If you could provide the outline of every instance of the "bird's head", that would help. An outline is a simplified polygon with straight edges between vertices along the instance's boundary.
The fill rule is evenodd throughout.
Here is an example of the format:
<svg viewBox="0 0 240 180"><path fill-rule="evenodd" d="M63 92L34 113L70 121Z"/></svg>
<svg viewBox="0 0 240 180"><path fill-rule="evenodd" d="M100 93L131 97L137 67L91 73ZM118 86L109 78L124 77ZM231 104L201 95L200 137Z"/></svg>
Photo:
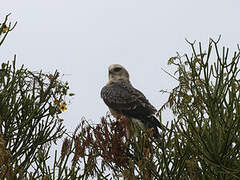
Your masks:
<svg viewBox="0 0 240 180"><path fill-rule="evenodd" d="M121 81L130 82L129 79L129 74L127 70L122 66L118 64L112 64L114 65L110 65L109 68L109 80L110 84L112 82L117 82Z"/></svg>

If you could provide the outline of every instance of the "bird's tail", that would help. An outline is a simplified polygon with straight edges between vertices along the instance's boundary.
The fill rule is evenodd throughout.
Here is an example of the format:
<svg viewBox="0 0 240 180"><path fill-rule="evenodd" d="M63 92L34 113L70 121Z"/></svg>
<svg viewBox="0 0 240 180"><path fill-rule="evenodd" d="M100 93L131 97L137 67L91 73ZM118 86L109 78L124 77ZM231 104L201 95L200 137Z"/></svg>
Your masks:
<svg viewBox="0 0 240 180"><path fill-rule="evenodd" d="M159 127L162 131L163 130L165 129L164 125L160 123L160 122L156 117L152 115L153 116L148 117L148 121L147 119L146 123L147 121L146 126L148 128L153 128L154 131L153 134L154 137L157 138L161 137L160 133L159 133L158 129Z"/></svg>

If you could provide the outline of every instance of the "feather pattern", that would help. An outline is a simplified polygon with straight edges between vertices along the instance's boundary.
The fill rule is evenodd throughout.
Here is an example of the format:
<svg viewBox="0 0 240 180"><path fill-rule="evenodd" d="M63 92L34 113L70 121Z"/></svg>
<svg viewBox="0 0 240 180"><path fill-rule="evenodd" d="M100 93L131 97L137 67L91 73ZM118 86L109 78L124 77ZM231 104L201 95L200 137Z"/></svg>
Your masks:
<svg viewBox="0 0 240 180"><path fill-rule="evenodd" d="M124 82L114 82L103 87L101 91L101 96L108 107L121 114L135 118L140 120L146 127L151 128L157 126L161 128L161 125L159 121L153 116L157 111L149 102L143 94L143 93L133 87L130 83Z"/></svg>
<svg viewBox="0 0 240 180"><path fill-rule="evenodd" d="M109 75L108 73L109 80L106 86L103 87L101 91L101 96L105 103L109 108L113 116L117 118L122 115L134 122L135 121L139 122L139 124L143 124L145 128L154 128L154 137L160 137L157 127L162 128L163 127L157 118L154 116L157 111L149 102L143 93L133 87L130 82L129 78L129 74L127 70L122 66L118 64L114 64L109 66Z"/></svg>

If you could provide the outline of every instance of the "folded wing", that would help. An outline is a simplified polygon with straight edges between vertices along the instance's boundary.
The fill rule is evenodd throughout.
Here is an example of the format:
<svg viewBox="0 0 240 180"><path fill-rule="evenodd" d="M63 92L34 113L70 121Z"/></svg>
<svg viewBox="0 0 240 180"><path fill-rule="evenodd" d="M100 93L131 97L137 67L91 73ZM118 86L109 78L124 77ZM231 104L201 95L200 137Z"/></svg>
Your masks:
<svg viewBox="0 0 240 180"><path fill-rule="evenodd" d="M149 102L143 94L138 90L133 87L130 83L122 82L116 82L110 84L103 87L101 91L101 96L108 107L119 113L139 120L143 123L145 127L150 128L154 128L157 132L157 127L161 128L162 126L160 122L154 117L154 115L157 111Z"/></svg>

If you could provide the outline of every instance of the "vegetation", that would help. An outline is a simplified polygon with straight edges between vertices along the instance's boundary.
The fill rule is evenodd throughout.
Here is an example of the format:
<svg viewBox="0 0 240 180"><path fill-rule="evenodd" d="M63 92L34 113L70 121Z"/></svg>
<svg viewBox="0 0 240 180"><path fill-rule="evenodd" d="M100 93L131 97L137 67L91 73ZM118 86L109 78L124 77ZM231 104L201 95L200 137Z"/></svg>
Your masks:
<svg viewBox="0 0 240 180"><path fill-rule="evenodd" d="M88 179L94 177L98 179L203 179L215 179L224 180L240 179L240 92L239 67L240 49L238 48L229 59L229 49L224 47L219 51L219 40L215 41L210 38L208 47L204 50L201 43L197 44L188 42L191 48L191 54L180 55L170 58L168 64L176 68L175 74L171 75L179 83L171 92L161 91L169 94L168 101L159 109L158 116L161 121L161 115L165 108L170 108L175 116L174 120L169 119L165 129L161 133L161 138L155 139L152 135L152 131L142 129L123 118L116 120L109 115L103 117L98 125L91 125L84 118L76 128L74 133L70 135L66 133L66 128L62 125L61 112L66 109L66 98L70 95L68 84L59 80L59 73L47 74L41 72L35 73L23 67L17 68L15 64L15 56L13 63L3 63L0 70L0 179ZM0 27L0 46L8 34L12 29L11 24L7 24L7 17ZM50 153L50 147L59 139L63 140L61 152L57 149L54 155ZM49 159L51 155L54 157L52 164ZM130 131L131 137L127 137Z"/></svg>

